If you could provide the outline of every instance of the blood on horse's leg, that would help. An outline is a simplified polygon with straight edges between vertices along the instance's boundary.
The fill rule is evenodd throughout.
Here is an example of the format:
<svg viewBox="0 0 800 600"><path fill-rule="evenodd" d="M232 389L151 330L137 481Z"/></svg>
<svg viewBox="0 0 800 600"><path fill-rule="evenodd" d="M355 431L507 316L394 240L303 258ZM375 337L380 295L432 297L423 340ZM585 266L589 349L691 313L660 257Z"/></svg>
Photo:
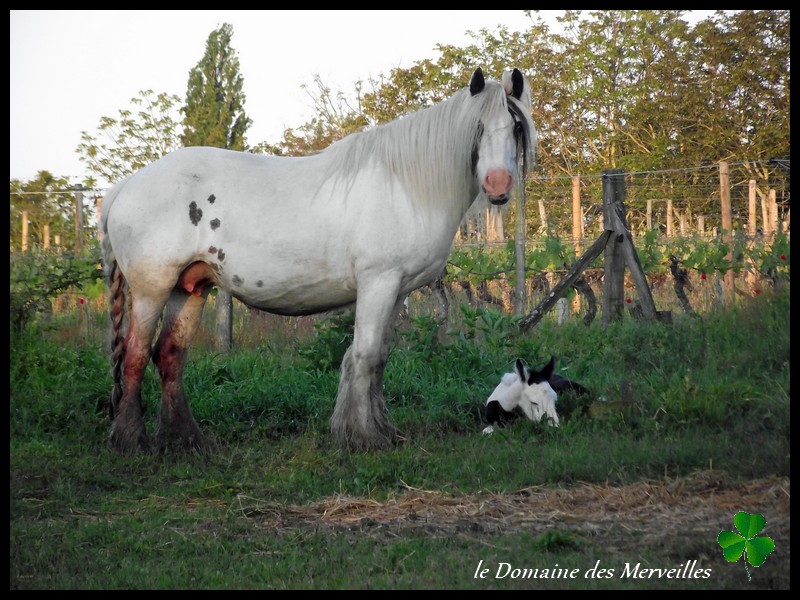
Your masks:
<svg viewBox="0 0 800 600"><path fill-rule="evenodd" d="M155 347L153 359L161 378L162 396L161 407L156 435L156 445L160 451L172 449L182 450L191 449L205 451L211 446L200 430L192 414L184 391L183 374L190 344L199 325L201 315L209 289L201 289L200 293L196 294L197 285L193 285L190 293L176 287L169 299L161 333Z"/></svg>
<svg viewBox="0 0 800 600"><path fill-rule="evenodd" d="M125 354L122 381L122 394L115 409L111 432L111 444L124 455L149 450L149 443L145 428L141 395L142 378L150 359L151 344L160 310L163 305L156 299L141 300L133 297L128 333L125 340Z"/></svg>

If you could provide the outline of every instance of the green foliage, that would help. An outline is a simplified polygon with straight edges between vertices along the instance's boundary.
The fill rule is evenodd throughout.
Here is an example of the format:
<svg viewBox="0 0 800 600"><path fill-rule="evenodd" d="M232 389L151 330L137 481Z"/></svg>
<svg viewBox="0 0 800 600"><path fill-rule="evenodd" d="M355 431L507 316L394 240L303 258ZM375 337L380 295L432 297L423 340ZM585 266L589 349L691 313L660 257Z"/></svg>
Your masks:
<svg viewBox="0 0 800 600"><path fill-rule="evenodd" d="M13 330L18 333L37 313L48 312L54 297L72 287L95 283L102 278L99 249L93 246L81 254L67 253L56 250L45 251L36 249L26 253L11 254L10 267L10 322Z"/></svg>
<svg viewBox="0 0 800 600"><path fill-rule="evenodd" d="M512 272L514 258L513 249L510 253L508 247L492 247L480 245L470 247L456 248L452 251L448 259L447 271L445 275L445 281L469 281L476 285L481 282L498 279L501 274Z"/></svg>
<svg viewBox="0 0 800 600"><path fill-rule="evenodd" d="M66 178L57 177L46 171L40 171L35 179L24 182L17 180L10 180L10 240L13 249L21 249L22 241L22 221L23 211L27 212L28 226L28 244L29 248L45 246L45 226L49 227L49 234L53 239L57 234L61 239L61 245L65 247L75 247L75 221L74 217L76 200L71 186ZM85 210L84 219L88 217ZM89 224L85 221L84 226Z"/></svg>
<svg viewBox="0 0 800 600"><path fill-rule="evenodd" d="M149 89L141 91L129 101L133 107L119 110L118 117L101 116L96 134L81 131L81 142L75 150L91 172L113 184L159 158L180 147L180 135L178 130L177 111L178 96L165 93L160 93L154 96L155 92Z"/></svg>
<svg viewBox="0 0 800 600"><path fill-rule="evenodd" d="M198 423L220 445L213 454L119 456L108 446L108 418L96 410L112 386L105 349L69 343L56 330L17 336L10 348L10 572L12 588L276 588L429 587L467 587L475 584L472 574L488 546L522 566L593 565L598 556L613 566L635 559L666 566L714 549L714 534L689 553L676 532L643 553L627 544L641 533L608 544L607 531L594 529L589 536L561 528L480 529L482 521L462 516L454 528L415 511L379 522L354 517L359 505L399 511L408 492L452 505L463 494L517 498L553 486L566 495L572 486L652 483L667 477L671 491L696 482L706 492L708 466L725 490L752 479L790 474L790 292L786 290L730 310L708 312L703 319L678 319L670 326L624 319L608 326L542 322L533 335L519 336L513 319L487 311L463 312L464 325L437 339L437 321L422 317L403 324L387 365L384 389L392 421L408 436L408 443L378 452L355 453L337 448L328 433L339 373L316 368L326 345L306 355L249 348L224 355L192 351L184 385ZM552 354L558 357L556 370L615 403L630 395L633 409L596 418L576 411L557 428L521 421L490 436L481 435L481 413L487 396L518 356L537 366ZM143 388L147 428L153 432L161 390L151 366ZM331 350L347 345L346 316L331 321L322 337ZM741 586L739 569L714 569L714 589ZM788 570L777 551L762 574L788 581ZM688 582L663 579L613 584L685 588ZM760 533L734 522L744 539ZM531 580L519 581L501 585L530 588ZM338 526L320 515L344 517ZM758 563L758 544L746 558ZM613 546L624 550L601 555Z"/></svg>
<svg viewBox="0 0 800 600"><path fill-rule="evenodd" d="M346 136L361 130L367 126L367 118L354 108L342 92L335 93L321 81L320 75L315 75L314 80L316 90L312 93L306 85L302 86L311 99L315 115L313 119L297 128L286 130L282 141L275 145L262 142L256 146L255 152L283 156L304 156L321 151ZM356 83L356 95L360 98L360 83Z"/></svg>
<svg viewBox="0 0 800 600"><path fill-rule="evenodd" d="M662 239L659 232L653 229L648 231L640 240L640 244L637 248L637 253L644 273L662 272L666 270L666 257L663 248L660 248Z"/></svg>
<svg viewBox="0 0 800 600"><path fill-rule="evenodd" d="M779 282L788 281L790 277L790 248L789 237L782 233L776 233L771 243L755 245L749 250L752 263L757 272L769 278L776 284Z"/></svg>
<svg viewBox="0 0 800 600"><path fill-rule="evenodd" d="M243 89L243 77L239 71L239 59L231 44L233 29L230 24L225 23L208 36L204 56L190 72L186 96L186 103L181 109L184 115L182 142L184 146L209 146L237 150L246 150L246 133L252 121L244 112L245 96Z"/></svg>
<svg viewBox="0 0 800 600"><path fill-rule="evenodd" d="M298 349L298 353L310 363L311 368L325 372L337 370L340 366L346 351L352 342L353 338L355 319L355 313L351 310L328 317L314 324L316 335L310 343Z"/></svg>
<svg viewBox="0 0 800 600"><path fill-rule="evenodd" d="M483 282L504 279L511 285L516 285L514 240L510 240L505 246L487 246L483 245L456 247L450 254L444 280L450 282L468 282L476 286ZM559 236L544 236L526 252L526 273L562 272L571 266L577 259L574 247ZM596 262L600 262L602 258L598 258Z"/></svg>
<svg viewBox="0 0 800 600"><path fill-rule="evenodd" d="M576 259L574 247L557 236L546 236L539 245L527 253L526 260L526 267L535 272L548 271L553 272L557 272L569 267Z"/></svg>
<svg viewBox="0 0 800 600"><path fill-rule="evenodd" d="M476 65L496 77L512 65L527 73L532 92L532 115L540 134L537 171L546 178L530 186L531 197L554 198L562 195L563 180L573 175L593 175L614 167L642 173L639 192L631 193L630 202L637 205L648 199L692 198L694 214L718 214L717 198L712 192L696 197L697 173L675 171L666 185L662 174L645 172L713 164L722 159L738 165L743 179L763 180L769 177L768 160L790 155L790 14L788 10L751 10L723 11L690 26L683 10L606 10L598 11L565 11L561 19L562 31L555 33L533 10L529 31L513 33L503 29L472 32L474 42L464 47L438 46L439 58L419 60L407 68L396 68L369 81L368 89L358 80L351 94L341 91L335 94L316 76L311 96L315 117L297 130L288 128L281 143L263 145L274 153L299 154L320 150L354 129L384 123L443 100L466 85ZM558 221L569 219L569 202L550 202L548 218ZM598 185L584 191L591 202L599 202Z"/></svg>
<svg viewBox="0 0 800 600"><path fill-rule="evenodd" d="M677 257L684 266L702 273L725 272L735 266L740 267L727 258L730 249L728 245L718 237L710 240L693 240L679 239L673 249L672 254Z"/></svg>
<svg viewBox="0 0 800 600"><path fill-rule="evenodd" d="M456 335L459 339L483 342L491 348L510 346L515 330L516 324L520 317L506 314L498 310L480 307L475 308L463 304L459 306L463 316L462 330L450 333Z"/></svg>

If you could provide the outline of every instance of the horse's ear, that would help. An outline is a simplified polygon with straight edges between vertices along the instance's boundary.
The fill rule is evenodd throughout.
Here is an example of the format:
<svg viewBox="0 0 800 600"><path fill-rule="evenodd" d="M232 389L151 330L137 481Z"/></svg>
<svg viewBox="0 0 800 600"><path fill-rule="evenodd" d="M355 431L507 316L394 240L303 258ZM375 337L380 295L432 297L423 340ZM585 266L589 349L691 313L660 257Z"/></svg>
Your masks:
<svg viewBox="0 0 800 600"><path fill-rule="evenodd" d="M511 75L511 95L515 98L519 100L520 99L524 89L524 79L522 73L516 68L514 68Z"/></svg>
<svg viewBox="0 0 800 600"><path fill-rule="evenodd" d="M545 366L542 370L541 373L545 380L549 380L552 376L554 371L555 363L555 356L551 356L550 360Z"/></svg>
<svg viewBox="0 0 800 600"><path fill-rule="evenodd" d="M523 382L527 379L526 377L524 365L521 359L517 358L515 362L515 368L520 377Z"/></svg>
<svg viewBox="0 0 800 600"><path fill-rule="evenodd" d="M485 84L485 79L481 68L479 66L473 74L470 83L470 87L469 87L471 95L474 96L484 90Z"/></svg>

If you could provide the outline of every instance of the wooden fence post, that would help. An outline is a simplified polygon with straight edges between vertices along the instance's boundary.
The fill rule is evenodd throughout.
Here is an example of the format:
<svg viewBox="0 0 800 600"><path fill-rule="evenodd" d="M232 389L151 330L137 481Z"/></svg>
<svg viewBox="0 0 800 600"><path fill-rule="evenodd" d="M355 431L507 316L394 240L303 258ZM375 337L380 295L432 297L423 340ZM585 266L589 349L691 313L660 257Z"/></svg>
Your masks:
<svg viewBox="0 0 800 600"><path fill-rule="evenodd" d="M728 262L733 260L733 235L732 216L730 192L730 183L729 166L727 161L720 161L719 167L721 209L721 217L723 233L723 242L728 246L729 251L725 258ZM724 293L726 304L732 304L735 300L735 286L734 273L732 269L728 269L724 275Z"/></svg>
<svg viewBox="0 0 800 600"><path fill-rule="evenodd" d="M76 240L76 250L80 252L83 248L83 186L79 184L75 187L76 197L76 222L75 226Z"/></svg>
<svg viewBox="0 0 800 600"><path fill-rule="evenodd" d="M669 238L673 236L673 210L672 199L668 197L667 201L666 214L666 237Z"/></svg>
<svg viewBox="0 0 800 600"><path fill-rule="evenodd" d="M50 245L50 227L49 223L48 223L44 225L44 230L43 234L44 236L43 245L44 249L49 249Z"/></svg>
<svg viewBox="0 0 800 600"><path fill-rule="evenodd" d="M748 248L753 248L757 232L757 203L756 180L749 180L748 195ZM755 265L751 258L751 268L748 272L746 277L748 284L751 288L755 286L757 281L757 276L755 270Z"/></svg>
<svg viewBox="0 0 800 600"><path fill-rule="evenodd" d="M539 230L543 235L547 230L547 218L544 203L542 198L538 198L538 206L541 225L540 226Z"/></svg>
<svg viewBox="0 0 800 600"><path fill-rule="evenodd" d="M614 204L618 201L622 202L625 188L617 185L617 179L623 179L622 170L616 169L604 171L602 175L602 187L604 220L607 229L614 230L614 234L610 237L605 249L604 260L604 296L602 310L602 322L606 325L622 316L625 262L621 249L621 243L624 237L615 229Z"/></svg>
<svg viewBox="0 0 800 600"><path fill-rule="evenodd" d="M775 189L770 189L768 197L769 201L770 232L772 235L772 241L779 230L779 220Z"/></svg>
<svg viewBox="0 0 800 600"><path fill-rule="evenodd" d="M96 208L96 217L97 219L96 234L98 241L102 241L103 237L102 229L101 225L102 209L103 197L99 196L95 198Z"/></svg>
<svg viewBox="0 0 800 600"><path fill-rule="evenodd" d="M232 350L233 344L233 325L232 302L232 297L229 292L217 288L216 305L215 315L216 319L216 334L218 351L224 353L228 353Z"/></svg>
<svg viewBox="0 0 800 600"><path fill-rule="evenodd" d="M21 241L21 246L22 252L26 252L28 248L28 230L29 226L28 221L28 212L23 209L21 217L22 224Z"/></svg>
<svg viewBox="0 0 800 600"><path fill-rule="evenodd" d="M619 243L622 257L623 282L624 284L624 268L626 263L639 295L638 308L644 317L651 320L662 318L656 310L651 291L645 275L637 252L634 245L631 232L627 222L624 203L625 195L625 184L623 175L614 177L614 197L609 212L611 216L610 228L615 232L611 239ZM664 318L668 318L665 313Z"/></svg>
<svg viewBox="0 0 800 600"><path fill-rule="evenodd" d="M576 255L580 257L582 250L582 240L584 232L583 227L583 216L581 207L580 188L580 178L577 176L572 176L572 214L573 220L572 233ZM581 307L581 295L576 293L572 302L572 313L579 314Z"/></svg>

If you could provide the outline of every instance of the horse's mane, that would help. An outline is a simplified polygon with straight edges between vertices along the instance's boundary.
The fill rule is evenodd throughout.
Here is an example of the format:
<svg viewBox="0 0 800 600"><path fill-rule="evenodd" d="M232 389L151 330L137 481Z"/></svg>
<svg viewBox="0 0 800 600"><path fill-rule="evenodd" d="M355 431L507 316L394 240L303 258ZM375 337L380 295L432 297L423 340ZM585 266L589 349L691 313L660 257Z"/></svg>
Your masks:
<svg viewBox="0 0 800 600"><path fill-rule="evenodd" d="M448 99L395 120L349 136L331 145L325 152L330 157L329 174L343 176L346 181L352 181L352 176L373 161L385 166L402 182L416 199L423 204L448 202L456 209L467 197L471 201L478 193L471 176L472 152L479 134L479 123L483 117L497 111L508 111L508 98L501 83L487 80L485 89L473 97L467 88L457 92ZM523 109L514 112L528 115L523 125L528 149L533 126L529 113Z"/></svg>

